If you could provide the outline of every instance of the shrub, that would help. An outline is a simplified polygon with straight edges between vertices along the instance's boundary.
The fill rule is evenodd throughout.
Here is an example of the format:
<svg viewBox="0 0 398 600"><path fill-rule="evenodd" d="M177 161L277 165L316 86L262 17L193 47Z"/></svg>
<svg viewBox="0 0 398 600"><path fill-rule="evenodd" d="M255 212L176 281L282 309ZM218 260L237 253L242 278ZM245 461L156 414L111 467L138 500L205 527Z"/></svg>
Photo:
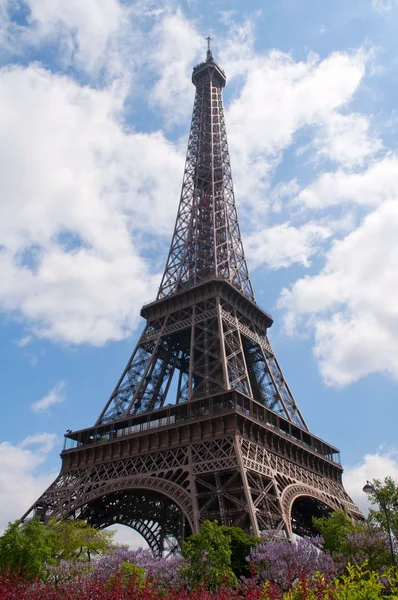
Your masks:
<svg viewBox="0 0 398 600"><path fill-rule="evenodd" d="M132 550L125 546L117 548L111 551L109 555L103 557L95 563L95 576L104 581L119 572L123 564L132 564L139 568L144 570L147 576L155 581L158 587L166 588L175 588L181 585L181 581L179 573L181 568L185 563L184 559L179 555L174 555L167 558L160 557L156 557L149 548Z"/></svg>
<svg viewBox="0 0 398 600"><path fill-rule="evenodd" d="M315 538L298 539L295 543L286 540L262 542L256 545L251 551L249 559L254 571L263 582L270 581L275 582L282 591L287 591L300 578L310 579L317 573L322 573L328 582L335 576L335 566L330 555L321 551L323 539L319 536Z"/></svg>

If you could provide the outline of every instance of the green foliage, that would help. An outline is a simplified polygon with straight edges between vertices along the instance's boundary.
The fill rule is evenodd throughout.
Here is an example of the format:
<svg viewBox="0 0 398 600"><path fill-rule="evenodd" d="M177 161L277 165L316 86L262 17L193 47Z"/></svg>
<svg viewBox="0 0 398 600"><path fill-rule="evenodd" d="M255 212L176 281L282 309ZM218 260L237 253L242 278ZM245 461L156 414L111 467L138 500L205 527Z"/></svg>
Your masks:
<svg viewBox="0 0 398 600"><path fill-rule="evenodd" d="M340 510L333 513L330 517L314 518L313 523L324 539L324 548L331 553L337 567L340 571L344 570L347 564L362 565L366 562L370 570L380 571L391 564L391 557L386 534L379 526L368 521L351 522L345 512Z"/></svg>
<svg viewBox="0 0 398 600"><path fill-rule="evenodd" d="M146 571L145 569L127 561L123 561L120 567L117 575L125 586L129 584L134 579L135 589L140 590L144 589L146 582ZM109 579L110 583L114 581L116 577L115 575L111 575Z"/></svg>
<svg viewBox="0 0 398 600"><path fill-rule="evenodd" d="M398 599L398 569L395 567L391 567L382 573L379 577L379 581L383 584L384 592L383 597L388 596L394 599Z"/></svg>
<svg viewBox="0 0 398 600"><path fill-rule="evenodd" d="M380 600L383 596L384 586L379 576L374 572L370 571L362 566L357 566L347 565L347 574L342 577L336 583L334 595L337 600Z"/></svg>
<svg viewBox="0 0 398 600"><path fill-rule="evenodd" d="M324 549L332 553L341 552L346 555L347 549L347 537L354 532L354 525L347 515L345 511L341 510L336 510L330 517L313 518L313 524L324 540Z"/></svg>
<svg viewBox="0 0 398 600"><path fill-rule="evenodd" d="M381 600L391 594L391 598L397 598L396 593L396 578L390 577L387 573L382 576L369 570L365 567L348 565L346 574L338 580L328 581L321 575L316 576L309 580L308 578L300 578L291 588L288 592L283 595L283 600ZM269 588L266 583L262 600L265 600L271 596L267 592ZM391 581L394 585L388 585Z"/></svg>
<svg viewBox="0 0 398 600"><path fill-rule="evenodd" d="M113 532L101 531L78 519L61 519L51 518L45 526L51 547L53 557L57 560L65 560L78 558L84 560L90 560L92 556L101 556L109 552L112 547Z"/></svg>
<svg viewBox="0 0 398 600"><path fill-rule="evenodd" d="M398 502L398 484L389 476L384 478L384 480L375 479L372 481L375 491L368 496L374 508L369 511L368 521L380 527L385 531L387 531L386 515L383 506L385 506L388 512L391 531L394 537L398 539L398 510L394 507L394 503Z"/></svg>
<svg viewBox="0 0 398 600"><path fill-rule="evenodd" d="M232 586L237 583L237 579L231 567L231 540L230 536L223 532L217 521L205 521L200 528L200 533L191 536L184 542L182 550L183 557L187 560L187 564L182 568L182 575L187 578L191 586L195 586L199 584L205 584L209 589L213 590L224 584Z"/></svg>
<svg viewBox="0 0 398 600"><path fill-rule="evenodd" d="M236 577L238 578L242 576L249 577L250 575L250 566L247 557L249 556L251 548L261 541L261 539L245 533L241 528L237 527L221 526L219 530L230 538L231 560L231 567Z"/></svg>
<svg viewBox="0 0 398 600"><path fill-rule="evenodd" d="M32 578L39 577L43 577L45 563L51 563L53 558L46 530L38 518L23 524L19 521L10 524L5 532L0 538L0 571L4 572L8 569L17 574L24 575Z"/></svg>
<svg viewBox="0 0 398 600"><path fill-rule="evenodd" d="M45 525L37 518L24 524L19 521L10 523L6 531L0 538L0 572L4 572L8 569L15 573L26 574L30 577L44 577L47 571L47 565L57 565L62 560L78 559L89 561L92 555L101 556L112 548L112 542L113 533L100 531L80 520L50 519Z"/></svg>

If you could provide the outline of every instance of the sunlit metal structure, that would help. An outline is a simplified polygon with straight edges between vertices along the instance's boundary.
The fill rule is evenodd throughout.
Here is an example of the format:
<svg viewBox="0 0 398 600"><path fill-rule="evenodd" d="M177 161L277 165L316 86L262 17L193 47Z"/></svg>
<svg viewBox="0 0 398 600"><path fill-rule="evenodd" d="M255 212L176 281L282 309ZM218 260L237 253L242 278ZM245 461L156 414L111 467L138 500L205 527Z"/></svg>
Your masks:
<svg viewBox="0 0 398 600"><path fill-rule="evenodd" d="M138 530L157 554L177 549L188 534L198 531L201 521L209 519L240 527L254 534L287 535L312 533L312 518L342 508L355 518L362 516L343 488L338 450L310 433L283 374L268 337L272 318L257 305L248 271L236 211L222 99L227 76L213 58L209 43L206 60L193 69L192 81L196 89L180 203L168 258L156 301L142 307L141 315L147 322L129 362L93 428L66 433L60 475L23 517L38 515L44 520L55 514L84 518L99 528L120 522Z"/></svg>

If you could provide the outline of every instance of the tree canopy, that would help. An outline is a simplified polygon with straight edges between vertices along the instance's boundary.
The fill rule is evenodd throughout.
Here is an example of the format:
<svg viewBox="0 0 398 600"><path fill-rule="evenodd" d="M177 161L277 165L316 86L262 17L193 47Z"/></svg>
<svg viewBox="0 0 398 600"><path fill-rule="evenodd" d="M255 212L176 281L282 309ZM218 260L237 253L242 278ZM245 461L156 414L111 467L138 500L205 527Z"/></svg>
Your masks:
<svg viewBox="0 0 398 600"><path fill-rule="evenodd" d="M194 586L200 583L205 583L209 589L215 589L224 583L231 585L236 585L237 579L231 567L231 539L228 534L224 533L216 521L204 521L200 528L200 533L192 535L183 543L182 553L187 562L183 569L184 574L188 579L191 585Z"/></svg>
<svg viewBox="0 0 398 600"><path fill-rule="evenodd" d="M323 538L324 542L324 549L332 553L339 552L344 552L346 542L349 535L353 533L354 529L354 525L347 515L345 511L341 510L337 510L329 516L317 518L313 518L313 523L315 527L319 532Z"/></svg>
<svg viewBox="0 0 398 600"><path fill-rule="evenodd" d="M99 531L81 520L63 519L50 519L45 525L37 518L25 523L18 521L10 523L7 529L0 538L0 572L4 572L8 569L32 577L43 576L45 565L57 564L60 560L68 559L89 561L92 555L100 556L108 551L112 546L113 532Z"/></svg>
<svg viewBox="0 0 398 600"><path fill-rule="evenodd" d="M386 515L383 506L385 506L388 512L391 531L395 539L398 539L398 512L397 508L398 498L398 484L394 481L392 477L388 476L382 480L378 479L373 480L374 491L368 496L373 507L369 512L368 521L379 527L385 531L387 531Z"/></svg>

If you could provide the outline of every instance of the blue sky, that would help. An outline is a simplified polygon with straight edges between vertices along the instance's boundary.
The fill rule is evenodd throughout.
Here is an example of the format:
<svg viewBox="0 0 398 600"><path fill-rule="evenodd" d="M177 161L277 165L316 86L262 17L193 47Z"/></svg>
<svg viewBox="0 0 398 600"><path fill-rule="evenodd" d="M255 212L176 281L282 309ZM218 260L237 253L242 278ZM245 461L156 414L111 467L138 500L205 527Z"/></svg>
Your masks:
<svg viewBox="0 0 398 600"><path fill-rule="evenodd" d="M258 303L275 318L270 336L285 375L311 431L341 449L347 489L364 509L361 489L366 479L390 474L398 478L396 433L398 377L398 118L395 105L398 76L398 0L320 2L315 0L136 2L113 0L26 0L0 0L0 282L0 370L3 417L0 423L0 529L24 512L58 472L64 431L92 425L106 402L133 349L142 325L139 315L141 305L155 297L166 258L179 197L194 89L190 81L192 66L205 57L206 35L212 35L214 56L226 71L225 108L235 189L247 258Z"/></svg>

